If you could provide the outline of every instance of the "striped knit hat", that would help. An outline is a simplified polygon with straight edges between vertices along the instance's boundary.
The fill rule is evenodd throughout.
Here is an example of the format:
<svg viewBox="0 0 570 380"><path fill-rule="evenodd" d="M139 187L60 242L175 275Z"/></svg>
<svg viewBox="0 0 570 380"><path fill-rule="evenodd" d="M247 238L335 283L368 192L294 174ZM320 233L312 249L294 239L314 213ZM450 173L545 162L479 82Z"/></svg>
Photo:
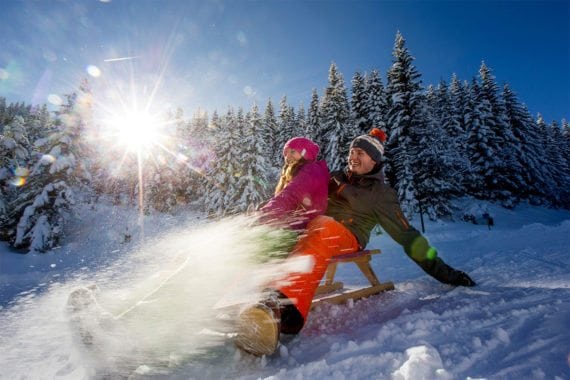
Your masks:
<svg viewBox="0 0 570 380"><path fill-rule="evenodd" d="M376 163L380 163L382 159L384 153L384 149L383 144L386 140L386 133L378 128L373 128L368 135L362 135L355 138L350 145L350 149L355 148L359 148L365 151Z"/></svg>

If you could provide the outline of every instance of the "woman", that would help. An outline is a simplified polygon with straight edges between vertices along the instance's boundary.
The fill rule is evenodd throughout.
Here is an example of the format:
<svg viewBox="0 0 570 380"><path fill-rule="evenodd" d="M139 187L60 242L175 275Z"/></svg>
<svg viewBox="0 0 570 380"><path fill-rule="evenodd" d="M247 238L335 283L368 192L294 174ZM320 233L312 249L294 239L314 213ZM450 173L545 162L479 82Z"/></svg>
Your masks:
<svg viewBox="0 0 570 380"><path fill-rule="evenodd" d="M274 195L261 210L262 214L261 221L265 223L283 225L296 230L304 229L309 221L317 216L326 213L328 185L330 176L326 161L316 161L320 149L318 145L309 139L302 137L295 137L286 142L283 149L284 163L279 181L276 187Z"/></svg>
<svg viewBox="0 0 570 380"><path fill-rule="evenodd" d="M327 206L329 176L329 171L325 161L316 161L319 150L319 146L309 139L301 137L296 137L291 139L284 145L283 154L285 161L277 187L274 195L265 206L261 208L260 222L298 230L305 229L308 223L316 217L325 213ZM261 355L273 353L277 346L280 333L287 333L296 332L303 321L302 317L293 304L285 295L274 289L267 289L265 298L258 303L244 309L238 318L237 333L235 343L242 349L256 355Z"/></svg>

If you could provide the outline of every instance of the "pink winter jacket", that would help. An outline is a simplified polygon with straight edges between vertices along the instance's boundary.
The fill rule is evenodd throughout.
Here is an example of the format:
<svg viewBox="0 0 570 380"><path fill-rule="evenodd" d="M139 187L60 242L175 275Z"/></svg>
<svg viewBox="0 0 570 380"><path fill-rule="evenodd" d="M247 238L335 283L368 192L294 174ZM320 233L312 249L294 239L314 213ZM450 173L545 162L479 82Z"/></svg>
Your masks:
<svg viewBox="0 0 570 380"><path fill-rule="evenodd" d="M271 198L267 204L260 209L263 214L261 220L268 223L274 223L287 226L294 229L301 229L305 228L308 222L317 216L325 213L327 207L328 185L330 176L326 161L313 161L303 165L289 184L278 194Z"/></svg>

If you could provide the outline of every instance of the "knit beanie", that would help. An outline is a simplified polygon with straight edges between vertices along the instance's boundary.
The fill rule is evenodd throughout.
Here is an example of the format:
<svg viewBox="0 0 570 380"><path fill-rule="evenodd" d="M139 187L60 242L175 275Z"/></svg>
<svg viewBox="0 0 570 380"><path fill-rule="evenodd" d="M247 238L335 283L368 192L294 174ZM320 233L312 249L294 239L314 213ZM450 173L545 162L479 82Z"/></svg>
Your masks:
<svg viewBox="0 0 570 380"><path fill-rule="evenodd" d="M309 139L302 137L294 137L285 143L283 150L283 156L286 156L286 149L293 149L299 152L303 158L309 161L313 161L316 159L320 149L318 145Z"/></svg>
<svg viewBox="0 0 570 380"><path fill-rule="evenodd" d="M355 148L359 148L365 151L376 163L381 163L384 152L383 144L386 140L386 134L384 131L377 128L373 128L368 135L362 135L355 138L350 145L350 149Z"/></svg>

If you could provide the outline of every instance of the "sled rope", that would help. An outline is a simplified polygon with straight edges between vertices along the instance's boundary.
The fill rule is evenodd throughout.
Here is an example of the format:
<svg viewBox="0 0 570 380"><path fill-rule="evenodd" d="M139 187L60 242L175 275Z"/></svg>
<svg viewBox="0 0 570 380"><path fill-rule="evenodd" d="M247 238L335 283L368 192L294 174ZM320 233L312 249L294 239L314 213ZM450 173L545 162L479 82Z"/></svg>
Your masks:
<svg viewBox="0 0 570 380"><path fill-rule="evenodd" d="M145 295L138 301L133 305L121 313L116 316L115 315L115 319L120 319L134 309L143 302L154 294L164 286L167 282L184 268L190 259L189 255L182 264L165 279L160 283L158 287L154 289Z"/></svg>

